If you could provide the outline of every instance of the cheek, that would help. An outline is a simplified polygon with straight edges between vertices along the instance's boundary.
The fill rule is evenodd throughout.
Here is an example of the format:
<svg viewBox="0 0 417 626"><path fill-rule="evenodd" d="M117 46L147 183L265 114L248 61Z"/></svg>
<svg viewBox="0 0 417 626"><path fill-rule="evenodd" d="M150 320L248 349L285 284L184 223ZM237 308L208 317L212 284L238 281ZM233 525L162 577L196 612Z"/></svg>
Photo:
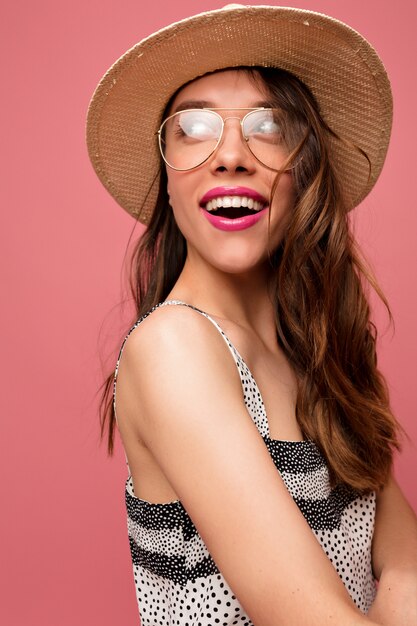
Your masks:
<svg viewBox="0 0 417 626"><path fill-rule="evenodd" d="M187 182L186 177L183 176L181 172L177 172L172 170L168 170L167 178L168 178L167 190L171 206L177 211L181 206L186 205L184 200L187 196Z"/></svg>
<svg viewBox="0 0 417 626"><path fill-rule="evenodd" d="M168 174L168 180L167 189L169 197L169 201L177 221L187 221L193 217L199 208L198 203L198 199L196 190L199 182L196 176L193 176L194 172L178 172L171 170Z"/></svg>
<svg viewBox="0 0 417 626"><path fill-rule="evenodd" d="M282 175L275 189L272 201L272 206L271 217L276 219L283 220L287 223L291 216L295 202L295 193L292 175L287 173Z"/></svg>
<svg viewBox="0 0 417 626"><path fill-rule="evenodd" d="M193 214L196 210L194 199L193 190L195 193L195 186L190 179L191 177L184 176L184 173L180 172L170 171L168 174L168 181L167 190L169 199L169 203L173 212L176 223L183 234L186 238L189 236L192 223Z"/></svg>

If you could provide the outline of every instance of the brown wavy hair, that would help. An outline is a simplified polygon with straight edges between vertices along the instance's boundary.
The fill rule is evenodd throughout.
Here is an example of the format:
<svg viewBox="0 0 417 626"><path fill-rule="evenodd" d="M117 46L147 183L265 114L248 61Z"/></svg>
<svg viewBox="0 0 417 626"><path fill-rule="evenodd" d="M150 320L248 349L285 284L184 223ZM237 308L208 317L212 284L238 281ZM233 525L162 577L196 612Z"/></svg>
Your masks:
<svg viewBox="0 0 417 626"><path fill-rule="evenodd" d="M273 106L282 110L288 123L284 130L284 139L289 150L287 165L292 167L296 200L291 220L279 248L270 252L271 288L276 316L277 339L297 375L298 389L296 416L304 436L315 442L327 460L332 484L345 484L363 493L381 488L387 480L392 466L393 449L399 448L399 426L390 408L387 386L377 367L376 345L377 331L370 317L370 310L365 291L370 285L382 300L391 318L388 305L381 291L358 251L350 230L346 200L343 196L331 155L331 141L340 140L322 119L317 103L308 88L293 75L279 68L240 68L267 89ZM131 262L130 289L136 305L136 319L167 297L183 269L187 252L186 241L177 226L168 202L166 169L161 165L159 192L151 223L136 245ZM108 453L113 454L115 419L112 397L114 372L104 382L100 410L101 438L107 431ZM279 178L278 172L272 193Z"/></svg>

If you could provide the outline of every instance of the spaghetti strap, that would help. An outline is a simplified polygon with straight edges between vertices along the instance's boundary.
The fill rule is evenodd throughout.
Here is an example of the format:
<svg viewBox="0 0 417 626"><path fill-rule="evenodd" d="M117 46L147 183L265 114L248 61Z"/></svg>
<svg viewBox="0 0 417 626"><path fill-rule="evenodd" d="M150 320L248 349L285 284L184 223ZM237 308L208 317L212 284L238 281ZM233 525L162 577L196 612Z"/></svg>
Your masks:
<svg viewBox="0 0 417 626"><path fill-rule="evenodd" d="M138 325L155 310L160 307L170 305L178 305L187 306L208 319L217 329L223 338L234 359L240 377L245 405L261 436L269 437L269 426L265 409L261 394L257 384L253 376L241 355L216 321L207 313L190 304L180 300L166 300L156 305L148 312L143 315L132 327L128 332L122 344L116 365L114 377L113 390L113 405L115 417L117 423L116 402L116 389L119 366L124 347L129 336Z"/></svg>

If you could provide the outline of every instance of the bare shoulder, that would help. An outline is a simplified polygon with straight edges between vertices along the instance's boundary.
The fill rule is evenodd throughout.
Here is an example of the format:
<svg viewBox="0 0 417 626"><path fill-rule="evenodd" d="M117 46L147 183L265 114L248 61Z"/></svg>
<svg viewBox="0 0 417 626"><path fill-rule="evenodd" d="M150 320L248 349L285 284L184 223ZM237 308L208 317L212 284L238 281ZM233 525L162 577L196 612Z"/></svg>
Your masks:
<svg viewBox="0 0 417 626"><path fill-rule="evenodd" d="M126 406L125 413L138 416L146 413L146 403L155 405L155 397L163 393L169 394L170 400L181 399L203 397L217 389L218 394L232 394L241 401L243 400L241 385L237 369L232 356L223 338L210 320L200 313L186 306L172 305L159 307L143 320L130 334L124 347L119 367L117 387L118 409L121 404ZM128 410L134 401L135 411Z"/></svg>
<svg viewBox="0 0 417 626"><path fill-rule="evenodd" d="M164 369L164 365L178 361L183 366L187 365L184 359L188 358L191 363L199 361L210 365L213 359L233 365L233 361L222 337L211 321L197 311L187 306L175 305L158 307L149 315L132 331L127 340L123 352L123 360L131 365L146 366L153 364L159 369Z"/></svg>

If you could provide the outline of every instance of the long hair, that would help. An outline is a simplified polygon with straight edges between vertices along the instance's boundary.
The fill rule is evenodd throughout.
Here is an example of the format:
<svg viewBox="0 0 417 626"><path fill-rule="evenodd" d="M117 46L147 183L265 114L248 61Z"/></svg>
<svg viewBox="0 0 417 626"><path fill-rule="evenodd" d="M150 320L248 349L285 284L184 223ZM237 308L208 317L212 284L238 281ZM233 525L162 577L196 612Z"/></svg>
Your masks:
<svg viewBox="0 0 417 626"><path fill-rule="evenodd" d="M390 312L385 298L360 256L350 231L347 207L331 155L331 141L339 139L322 118L317 103L308 88L292 74L278 68L240 68L265 88L273 106L283 110L285 117L284 140L290 153L286 164L291 167L295 193L295 205L284 237L277 250L270 251L271 287L276 319L277 339L297 375L298 385L296 417L304 436L315 442L327 460L332 484L346 484L363 493L383 487L388 478L392 464L393 450L399 447L399 426L391 411L386 383L377 368L376 345L377 331L370 318L370 310L365 291L370 284ZM161 166L160 187L151 223L137 244L132 259L130 287L138 318L167 297L183 269L187 253L186 242L175 221L168 202L166 170ZM108 453L113 454L115 419L112 399L113 371L104 383L100 411L101 437L107 432Z"/></svg>

